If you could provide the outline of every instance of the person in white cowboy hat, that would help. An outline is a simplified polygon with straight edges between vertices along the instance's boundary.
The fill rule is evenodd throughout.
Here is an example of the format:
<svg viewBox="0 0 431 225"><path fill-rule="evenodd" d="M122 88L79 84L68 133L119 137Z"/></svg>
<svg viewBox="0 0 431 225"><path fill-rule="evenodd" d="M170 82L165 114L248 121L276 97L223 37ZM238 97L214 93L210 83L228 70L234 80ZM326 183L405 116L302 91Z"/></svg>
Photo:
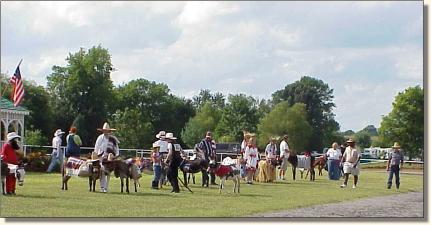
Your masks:
<svg viewBox="0 0 431 225"><path fill-rule="evenodd" d="M175 148L174 146L175 140L178 138L174 137L173 133L166 133L166 138L168 142L168 154L165 163L169 165L169 169L167 177L172 186L172 191L170 192L179 193L180 191L178 183L178 170L179 166L183 160L181 156L181 149L179 148Z"/></svg>
<svg viewBox="0 0 431 225"><path fill-rule="evenodd" d="M395 173L395 178L396 188L399 189L400 185L400 177L399 173L402 167L404 160L404 156L402 152L400 151L401 145L397 142L395 142L393 146L392 145L393 151L389 154L386 171L389 171L389 175L387 183L387 188L391 190L393 176Z"/></svg>
<svg viewBox="0 0 431 225"><path fill-rule="evenodd" d="M14 132L12 132L7 134L7 140L5 144L3 146L0 152L0 157L4 158L3 159L3 163L13 164L17 165L18 163L18 157L16 152L20 149L19 143L20 136ZM16 181L15 174L8 174L6 177L6 194L9 195L15 195L16 185Z"/></svg>
<svg viewBox="0 0 431 225"><path fill-rule="evenodd" d="M48 173L52 172L52 171L57 163L57 161L60 161L60 165L62 165L63 164L64 154L61 147L62 141L62 136L65 132L64 133L61 129L57 129L54 134L54 136L52 140L52 146L53 150L51 154L51 161L49 166L47 170Z"/></svg>
<svg viewBox="0 0 431 225"><path fill-rule="evenodd" d="M98 156L100 161L102 174L100 180L100 192L106 193L108 191L110 176L110 171L106 169L104 165L103 166L103 161L107 161L110 153L115 157L119 156L119 148L118 146L119 142L117 138L111 134L111 133L117 129L110 128L109 123L105 122L102 128L96 129L103 132L98 137L96 141L94 151Z"/></svg>
<svg viewBox="0 0 431 225"><path fill-rule="evenodd" d="M165 166L164 162L168 153L168 148L167 150L168 144L168 143L166 139L166 132L164 131L160 131L158 132L160 133L156 134L156 138L160 140L158 140L153 143L159 145L159 152L161 159L161 169L160 182L162 185L166 183L167 178L167 174L165 168L166 164Z"/></svg>
<svg viewBox="0 0 431 225"><path fill-rule="evenodd" d="M361 156L361 152L357 149L355 147L355 142L353 139L349 138L347 141L348 146L345 151L343 155L342 162L343 160L344 181L342 185L339 187L343 188L347 187L347 184L350 173L354 176L354 183L352 187L354 190L357 186L357 184L359 176L359 169L360 165L359 164Z"/></svg>

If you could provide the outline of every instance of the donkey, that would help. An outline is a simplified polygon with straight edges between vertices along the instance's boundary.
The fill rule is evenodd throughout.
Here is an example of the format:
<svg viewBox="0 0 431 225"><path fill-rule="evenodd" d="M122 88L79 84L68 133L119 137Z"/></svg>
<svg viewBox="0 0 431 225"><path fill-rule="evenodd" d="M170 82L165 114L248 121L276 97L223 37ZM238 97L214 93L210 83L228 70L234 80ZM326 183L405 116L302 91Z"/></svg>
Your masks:
<svg viewBox="0 0 431 225"><path fill-rule="evenodd" d="M96 180L100 178L100 164L99 160L83 160L73 157L69 157L64 165L62 173L62 190L68 190L68 180L73 176L89 177L89 183L90 191L94 191L96 182Z"/></svg>
<svg viewBox="0 0 431 225"><path fill-rule="evenodd" d="M124 180L125 178L126 193L129 194L129 179L133 180L134 182L134 189L136 193L137 191L137 187L140 186L139 180L142 176L141 172L139 168L135 163L136 159L130 158L132 159L122 160L117 160L112 162L112 165L107 165L108 170L109 169L113 169L115 177L120 178L121 182L121 193L123 193L124 189Z"/></svg>
<svg viewBox="0 0 431 225"><path fill-rule="evenodd" d="M195 148L196 154L196 159L192 160L183 159L183 160L180 165L180 169L183 173L184 178L185 186L188 186L188 183L187 174L194 174L200 172L202 172L203 176L202 186L210 187L209 186L209 179L203 179L209 177L205 174L207 174L207 170L209 166L209 162L208 161L204 159L204 153L200 150L197 148Z"/></svg>
<svg viewBox="0 0 431 225"><path fill-rule="evenodd" d="M224 187L226 180L233 180L234 184L233 191L233 193L240 193L240 164L238 159L231 159L230 157L226 157L223 161L221 165L217 165L215 169L215 175L219 177L220 177L220 182L219 193L222 194L222 191Z"/></svg>
<svg viewBox="0 0 431 225"><path fill-rule="evenodd" d="M307 177L309 172L310 174L310 181L314 181L315 180L314 163L314 156L308 155L310 156L301 155L297 155L293 153L290 153L288 158L288 162L292 165L292 170L293 180L297 179L296 178L296 169L297 167L301 168L300 173L301 171L301 180L303 177L304 169L308 171L306 175Z"/></svg>
<svg viewBox="0 0 431 225"><path fill-rule="evenodd" d="M9 174L14 174L18 182L19 187L24 185L25 170L24 167L27 163L23 161L19 162L19 164L18 165L5 163L1 157L0 158L0 168L1 180L2 190L2 194L6 194L6 176Z"/></svg>

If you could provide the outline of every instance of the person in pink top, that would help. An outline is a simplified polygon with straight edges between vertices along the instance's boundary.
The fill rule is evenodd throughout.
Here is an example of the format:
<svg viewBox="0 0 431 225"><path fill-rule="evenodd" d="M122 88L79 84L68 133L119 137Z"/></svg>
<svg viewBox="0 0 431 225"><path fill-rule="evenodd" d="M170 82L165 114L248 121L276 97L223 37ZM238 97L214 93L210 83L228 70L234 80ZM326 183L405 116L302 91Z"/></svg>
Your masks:
<svg viewBox="0 0 431 225"><path fill-rule="evenodd" d="M256 146L256 140L255 136L251 135L251 137L245 150L246 169L247 173L247 184L252 184L254 175L257 167L258 155L258 150Z"/></svg>

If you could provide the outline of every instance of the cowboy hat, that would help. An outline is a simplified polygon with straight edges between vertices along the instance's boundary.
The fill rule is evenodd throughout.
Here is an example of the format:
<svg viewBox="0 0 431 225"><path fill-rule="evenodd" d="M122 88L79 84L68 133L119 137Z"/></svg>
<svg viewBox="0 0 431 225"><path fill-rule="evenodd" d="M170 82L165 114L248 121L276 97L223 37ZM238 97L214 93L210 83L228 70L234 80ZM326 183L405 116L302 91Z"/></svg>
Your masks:
<svg viewBox="0 0 431 225"><path fill-rule="evenodd" d="M117 129L112 128L111 129L109 125L106 121L103 126L103 128L99 128L96 130L103 131L114 131Z"/></svg>
<svg viewBox="0 0 431 225"><path fill-rule="evenodd" d="M166 138L168 139L172 139L173 140L178 139L172 135L174 134L172 133L166 133Z"/></svg>
<svg viewBox="0 0 431 225"><path fill-rule="evenodd" d="M165 137L166 136L166 132L165 131L161 131L156 135L156 139L157 138Z"/></svg>
<svg viewBox="0 0 431 225"><path fill-rule="evenodd" d="M350 138L345 142L350 143L355 143L355 141L351 138Z"/></svg>
<svg viewBox="0 0 431 225"><path fill-rule="evenodd" d="M55 138L56 137L60 135L66 133L64 132L60 129L57 129L54 134Z"/></svg>
<svg viewBox="0 0 431 225"><path fill-rule="evenodd" d="M399 148L397 149L401 148L400 144L397 142L396 141L392 147L393 148Z"/></svg>
<svg viewBox="0 0 431 225"><path fill-rule="evenodd" d="M21 138L19 135L14 132L10 132L12 133L8 133L7 136L7 141L10 141L16 138Z"/></svg>
<svg viewBox="0 0 431 225"><path fill-rule="evenodd" d="M271 141L275 141L279 138L275 137L270 137L269 140Z"/></svg>

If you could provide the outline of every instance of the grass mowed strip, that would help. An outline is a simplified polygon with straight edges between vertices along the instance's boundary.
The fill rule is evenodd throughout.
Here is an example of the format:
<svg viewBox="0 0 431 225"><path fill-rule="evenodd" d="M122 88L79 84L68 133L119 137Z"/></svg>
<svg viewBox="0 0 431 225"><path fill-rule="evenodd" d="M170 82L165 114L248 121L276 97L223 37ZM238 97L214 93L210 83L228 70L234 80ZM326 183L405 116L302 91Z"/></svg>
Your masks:
<svg viewBox="0 0 431 225"><path fill-rule="evenodd" d="M61 190L61 179L59 174L31 173L26 174L25 185L17 188L17 196L0 196L0 217L241 217L259 213L277 211L314 205L345 201L355 199L416 191L423 191L423 176L401 174L401 189L386 190L387 174L380 171L368 171L362 170L357 189L351 189L352 176L349 182L348 187L344 189L339 188L341 181L329 181L325 172L323 176L316 176L316 181L312 182L299 179L293 182L290 171L288 171L287 180L274 183L255 183L251 185L241 183L241 195L232 194L233 183L228 181L225 189L228 193L219 194L217 185L206 189L200 186L201 177L199 173L196 177L196 185L189 185L194 194L183 188L182 192L178 194L170 194L171 186L166 186L161 190L150 190L152 176L144 174L140 181L142 186L136 194L131 184L131 194L120 194L120 181L111 175L110 189L108 193L88 192L88 179L76 177L70 178L68 191ZM97 182L97 191L100 186Z"/></svg>

